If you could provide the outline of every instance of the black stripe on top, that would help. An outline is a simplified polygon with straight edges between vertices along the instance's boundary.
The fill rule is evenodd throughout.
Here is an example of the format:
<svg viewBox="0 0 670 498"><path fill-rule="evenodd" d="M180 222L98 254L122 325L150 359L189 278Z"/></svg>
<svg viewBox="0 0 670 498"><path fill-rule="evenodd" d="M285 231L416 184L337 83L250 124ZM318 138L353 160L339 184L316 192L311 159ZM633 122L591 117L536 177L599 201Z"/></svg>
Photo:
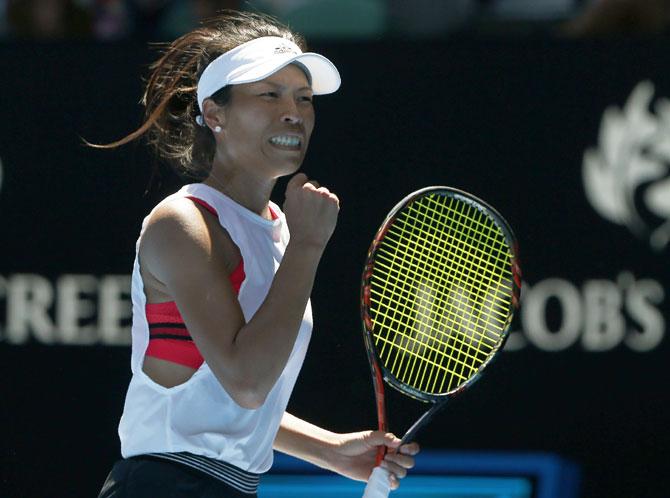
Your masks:
<svg viewBox="0 0 670 498"><path fill-rule="evenodd" d="M192 341L192 339L188 332L184 323L151 323L149 325L150 339L170 339L188 341ZM170 329L174 330L175 334L170 334ZM185 331L185 333L176 333L176 331Z"/></svg>
<svg viewBox="0 0 670 498"><path fill-rule="evenodd" d="M178 340L189 341L193 342L192 337L188 336L177 335L169 334L161 334L155 333L157 334L150 334L150 339L171 339Z"/></svg>
<svg viewBox="0 0 670 498"><path fill-rule="evenodd" d="M167 328L186 329L186 327L185 323L178 323L166 322L164 323L149 323L149 329L158 328Z"/></svg>
<svg viewBox="0 0 670 498"><path fill-rule="evenodd" d="M261 475L245 471L229 463L207 457L186 452L179 452L177 453L150 453L145 456L149 456L182 464L191 468L195 469L221 481L242 493L252 495L256 494Z"/></svg>

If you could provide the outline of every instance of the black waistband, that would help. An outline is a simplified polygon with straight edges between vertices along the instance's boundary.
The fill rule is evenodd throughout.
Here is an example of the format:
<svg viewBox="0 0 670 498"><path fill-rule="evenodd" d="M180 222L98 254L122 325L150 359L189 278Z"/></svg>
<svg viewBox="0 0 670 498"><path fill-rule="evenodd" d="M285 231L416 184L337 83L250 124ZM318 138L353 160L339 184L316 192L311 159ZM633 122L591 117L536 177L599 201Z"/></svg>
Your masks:
<svg viewBox="0 0 670 498"><path fill-rule="evenodd" d="M243 493L252 495L256 493L260 480L260 474L257 474L245 471L231 464L211 458L186 452L179 452L177 453L153 453L141 455L141 457L150 457L175 462L197 470L225 483L235 489Z"/></svg>

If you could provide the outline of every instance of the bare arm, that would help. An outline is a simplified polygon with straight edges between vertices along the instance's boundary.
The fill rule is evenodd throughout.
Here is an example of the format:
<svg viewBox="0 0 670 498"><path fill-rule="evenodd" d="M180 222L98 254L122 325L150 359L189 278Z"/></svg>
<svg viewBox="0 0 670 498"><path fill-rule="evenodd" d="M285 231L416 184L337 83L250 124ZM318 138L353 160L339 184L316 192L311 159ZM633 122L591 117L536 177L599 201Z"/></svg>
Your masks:
<svg viewBox="0 0 670 498"><path fill-rule="evenodd" d="M392 434L385 434L379 431L365 431L343 434L333 433L302 420L286 412L283 416L279 431L274 442L274 449L309 462L322 468L327 469L355 480L366 481L375 465L377 446L384 445L390 449L381 465L387 468L393 475L391 483L393 489L398 488L398 479L405 477L408 469L414 466L414 457L420 450L416 442L399 447L400 440Z"/></svg>
<svg viewBox="0 0 670 498"><path fill-rule="evenodd" d="M309 423L285 412L281 422L280 428L274 442L274 449L309 462L322 468L331 469L330 464L335 449L341 441L338 434L326 430Z"/></svg>
<svg viewBox="0 0 670 498"><path fill-rule="evenodd" d="M237 403L246 408L256 408L262 404L286 365L300 326L321 256L335 226L339 200L325 189L317 189L306 181L305 175L296 175L289 183L284 207L291 234L291 238L266 298L252 319L247 324L228 278L229 257L221 237L228 237L219 227L207 226L198 208L189 200L179 200L157 212L146 229L140 257L147 270L166 286L168 292L175 300L197 346L220 383Z"/></svg>

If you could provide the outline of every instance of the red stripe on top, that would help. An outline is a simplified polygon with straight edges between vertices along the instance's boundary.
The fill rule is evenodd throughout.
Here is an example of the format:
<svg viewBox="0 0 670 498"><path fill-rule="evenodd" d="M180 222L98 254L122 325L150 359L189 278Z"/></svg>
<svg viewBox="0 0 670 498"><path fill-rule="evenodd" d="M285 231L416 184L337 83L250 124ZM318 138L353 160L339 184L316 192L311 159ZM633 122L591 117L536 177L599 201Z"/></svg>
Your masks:
<svg viewBox="0 0 670 498"><path fill-rule="evenodd" d="M230 281L236 294L238 294L241 286L246 277L244 269L244 263L242 258L238 265L229 276Z"/></svg>
<svg viewBox="0 0 670 498"><path fill-rule="evenodd" d="M150 340L145 355L165 360L192 368L197 369L202 365L204 359L193 341L187 329L166 327L150 328ZM158 303L146 303L145 310L148 324L183 324L184 320L174 301ZM229 276L230 281L237 295L245 278L244 263L242 258L237 266ZM199 198L188 196L188 198L201 205L215 216L219 216L213 207ZM151 335L162 334L176 335L189 339L152 339ZM274 220L277 216L271 209L271 211Z"/></svg>
<svg viewBox="0 0 670 498"><path fill-rule="evenodd" d="M174 301L169 302L155 303L146 303L146 315L149 323L184 323Z"/></svg>
<svg viewBox="0 0 670 498"><path fill-rule="evenodd" d="M209 204L205 201L196 197L192 196L186 196L186 198L190 199L199 204L207 210L213 215L218 217L216 210ZM278 216L269 204L268 207L272 220L278 219Z"/></svg>
<svg viewBox="0 0 670 498"><path fill-rule="evenodd" d="M188 367L197 370L202 364L204 360L195 343L191 341L168 339L152 339L146 352L146 356L162 359Z"/></svg>
<svg viewBox="0 0 670 498"><path fill-rule="evenodd" d="M196 203L199 204L215 216L218 217L218 215L215 209L209 204L203 200L193 196L187 196L185 197L192 200Z"/></svg>

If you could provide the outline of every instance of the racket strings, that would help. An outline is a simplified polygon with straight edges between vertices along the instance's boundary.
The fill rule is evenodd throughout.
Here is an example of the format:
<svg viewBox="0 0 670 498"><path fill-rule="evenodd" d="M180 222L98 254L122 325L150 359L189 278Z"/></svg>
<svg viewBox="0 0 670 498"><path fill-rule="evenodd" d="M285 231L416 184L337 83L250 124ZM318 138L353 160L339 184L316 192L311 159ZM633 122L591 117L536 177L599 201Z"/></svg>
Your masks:
<svg viewBox="0 0 670 498"><path fill-rule="evenodd" d="M444 212L438 212L434 209L430 209L431 214L443 217L452 215L449 224L442 223L434 228L445 230L444 234L452 243L448 249L457 251L474 263L475 262L483 267L487 267L492 270L496 269L500 265L509 265L509 252L504 240L498 237L494 238L491 233L496 234L493 230L495 226L486 225L472 217L472 213L466 215L450 206ZM477 232L478 238L473 237L473 227L466 224L468 221L473 222L484 231ZM475 208L470 208L477 217L485 216ZM410 212L420 214L414 206L409 206ZM434 234L424 232L425 235L434 238ZM462 208L468 207L465 203L459 203ZM418 223L422 221L417 219Z"/></svg>
<svg viewBox="0 0 670 498"><path fill-rule="evenodd" d="M478 283L475 278L469 275L465 275L459 282L463 288L473 293L477 293L477 287ZM393 271L393 260L386 257L381 257L377 255L377 264L384 269L389 271L388 278L394 278ZM414 261L404 261L407 270L416 271L421 271L420 266ZM511 284L503 281L500 284L503 291L512 292ZM481 279L490 284L497 284L498 282L490 278L490 273ZM435 276L435 280L439 283L445 285L450 285L442 276ZM436 261L436 266L440 267L440 270L447 271L448 266ZM452 263L460 270L468 270L465 266L456 262ZM502 312L497 312L503 324L507 315ZM384 249L380 249L378 253L388 255ZM398 277L394 277L397 282L401 281Z"/></svg>
<svg viewBox="0 0 670 498"><path fill-rule="evenodd" d="M414 319L413 313L419 311L422 315L421 317L425 323L440 320L440 309L433 305L433 302L422 296L421 289L416 294L415 308L410 308L406 303L408 295L404 293L400 294L396 291L389 290L385 300L381 300L374 297L374 291L371 300L377 306L378 314L387 320L379 323L383 327L388 327L394 330ZM462 313L458 313L452 309L454 307L449 307L443 311L446 319L451 320L451 324L456 324L458 320L462 318ZM495 339L484 335L487 329L479 325L474 326L481 328L481 340L489 343L492 349L497 343ZM397 318L393 316L385 314L382 308L388 308L392 301L397 308L394 314L399 315ZM420 328L417 333L425 335L428 338L433 337L433 333L424 332ZM449 338L447 330L437 329L434 331ZM504 322L495 316L494 318L500 326L504 326ZM459 336L454 336L452 340L464 342ZM396 277L390 276L388 277L400 284ZM439 352L439 350L433 347L434 352ZM373 281L377 280L373 275Z"/></svg>
<svg viewBox="0 0 670 498"><path fill-rule="evenodd" d="M432 321L438 321L442 319L436 306L431 306L432 303L426 302L421 303L417 301L417 306L413 308L408 307L405 303L396 301L398 308L395 313L398 317L384 314L384 311L378 310L378 314L390 322L379 325L390 327L391 325L400 326L416 318L413 313L418 312L423 314L419 317L424 323L429 323ZM497 344L496 339L485 334L489 329L480 324L475 324L474 326L480 334L480 340L489 343L492 349ZM444 320L452 320L445 323L454 325L463 318L463 314L455 312L453 309L445 309ZM423 333L427 338L431 338L436 333L449 338L448 331L440 329L436 329L429 334ZM380 307L388 306L388 302L382 301L373 297L371 301ZM457 337L452 338L456 342L460 341L464 345L470 344ZM389 297L395 297L404 300L404 296L392 293ZM499 326L502 327L506 324L496 318ZM418 332L422 333L420 329Z"/></svg>
<svg viewBox="0 0 670 498"><path fill-rule="evenodd" d="M448 388L449 390L453 382L465 379L472 374L475 366L481 363L485 357L481 359L477 358L480 352L480 345L478 340L474 347L465 340L455 341L453 345L452 354L447 355L447 371L451 372ZM429 230L432 228L440 229L445 227L436 227L426 226L426 214L432 216L429 219L431 226L435 220L435 210L427 209L425 214L419 210L410 208L410 212L414 214L418 225ZM458 311L462 311L464 303L460 296L455 303ZM446 324L451 327L459 327L459 323L461 316L455 321ZM444 314L447 303L439 303L439 311ZM426 241L430 243L435 242L433 233L429 233ZM443 388L445 378L443 378L441 383L439 389ZM454 299L454 293L450 291L449 298ZM440 245L439 249L445 249L444 243ZM464 282L461 280L458 286L463 286ZM451 256L455 256L450 251L446 251ZM474 348L474 356L469 354ZM459 335L454 334L453 337L458 339ZM433 382L432 389L436 388ZM422 206L426 208L429 206Z"/></svg>
<svg viewBox="0 0 670 498"><path fill-rule="evenodd" d="M458 281L460 285L468 290L479 290L477 289L473 289L471 284L478 282L474 278L469 278L469 283L462 280ZM440 247L435 250L430 249L431 257L436 258L440 258L443 256L438 253L444 248ZM417 264L412 261L403 261L403 263L408 263L410 267L409 269L413 270L416 272L421 270ZM433 276L437 277L437 283L444 285L448 285L449 283L442 279L438 273ZM442 271L446 271L446 265L439 261L439 259L434 260ZM461 268L459 269L465 269L465 265L460 265L456 260L455 264ZM467 304L467 302L461 299L457 299L459 304ZM417 298L421 297L421 293L417 293ZM507 290L511 291L511 287L507 286ZM502 317L506 316L502 313L498 313ZM387 266L383 266L387 269L391 269ZM501 325L505 322L501 319ZM449 312L449 310L439 310L441 311L445 311ZM393 277L393 273L390 273L390 276ZM429 235L431 234L426 234L424 231L424 235ZM489 278L489 283L491 283L491 279ZM440 290L444 291L444 287ZM490 295L487 292L486 296ZM452 254L453 257L457 256ZM420 257L424 257L421 254Z"/></svg>
<svg viewBox="0 0 670 498"><path fill-rule="evenodd" d="M491 322L494 317L495 306L485 308L481 307L488 298L499 294L501 283L499 275L494 274L499 267L495 263L504 265L509 262L509 251L505 253L506 258L501 258L503 246L500 232L492 230L495 226L486 218L480 210L474 210L476 216L465 215L466 204L460 203L461 209L455 211L449 207L446 211L456 215L455 219L456 225L460 228L465 228L468 221L473 221L473 229L462 231L465 237L464 244L469 244L472 248L476 243L483 244L489 251L488 255L489 263L482 266L478 261L476 265L477 274L480 278L480 285L475 295L479 298L480 311L476 316L476 321L471 324L475 333L479 331L478 327L482 327L483 333L494 333L496 344L500 339L501 334L504 329L504 323L495 328L491 327ZM476 343L477 362L471 365L470 375L474 373L483 363L494 348L489 346L484 352L480 349L485 343L479 339ZM485 250L480 249L480 253L475 251L471 260L481 260ZM490 293L492 280L496 281L495 285L497 286L495 294ZM482 293L481 283L488 283L489 287ZM459 345L458 355L463 356L462 346ZM448 389L452 388L453 376L449 383ZM462 364L459 372L465 375ZM472 212L473 208L469 206L468 211ZM487 224L483 223L483 219L488 220Z"/></svg>
<svg viewBox="0 0 670 498"><path fill-rule="evenodd" d="M465 236L462 244L469 245L468 249L476 248L471 257L471 262L477 261L477 273L480 278L480 282L491 284L494 279L493 272L499 268L490 262L506 264L509 260L509 255L507 251L505 260L501 258L502 248L507 249L502 243L501 233L492 229L497 227L491 223L486 224L481 221L487 219L481 211L474 209L475 216L466 215L465 211L473 212L473 207L468 207L465 203L455 204L461 208L456 210L450 208L454 203L453 199L445 210L449 213L454 215L454 221L458 228L462 229L466 227L468 221L472 221L473 230L465 230L461 233ZM483 294L480 287L475 294L479 300L480 312L476 317L476 321L469 324L475 334L480 333L485 334L492 331L491 322L495 315L495 306L481 308L488 297L492 297L490 286ZM463 375L472 375L485 360L494 347L489 347L483 352L481 347L485 344L479 336L475 343L477 361L471 365L470 372L465 372L463 363L452 366ZM475 246L477 242L484 245L489 251L487 264L481 265L482 258L486 255L482 249ZM504 327L504 320L494 331L496 344L500 338L500 334ZM459 343L457 356L463 357L464 353L462 344ZM495 278L499 291L501 285L500 280ZM472 314L469 309L465 309L469 319ZM452 381L457 379L451 378L448 389L452 388ZM464 252L461 256L468 254L468 252ZM474 239L476 234L478 240Z"/></svg>
<svg viewBox="0 0 670 498"><path fill-rule="evenodd" d="M477 285L482 278L490 283L494 281L489 277L498 271L498 266L509 264L509 259L502 259L496 255L494 261L499 264L495 265L489 260L485 260L478 252L479 248L471 244L463 245L464 240L445 230L442 235L448 239L448 245L439 240L437 244L433 243L435 239L434 234L415 226L410 227L407 231L403 226L399 225L393 227L387 235L395 234L396 230L400 230L402 239L403 233L413 235L410 231L418 231L425 239L415 238L409 242L422 242L424 250L419 253L419 258L433 259L431 264L438 267L439 272L447 273L449 269L446 265L458 267L460 276L470 281L470 287ZM473 275L468 272L473 265L475 259L479 272ZM416 262L409 260L407 264L416 268ZM401 245L406 241L395 241ZM441 229L448 228L445 226L436 228ZM383 248L379 248L381 252L385 252ZM511 283L507 290L511 291ZM448 260L446 255L451 256ZM469 285L462 282L466 287ZM498 248L499 253L503 252ZM417 219L418 223L422 221Z"/></svg>
<svg viewBox="0 0 670 498"><path fill-rule="evenodd" d="M508 321L512 274L510 268L510 252L503 234L494 222L472 205L441 195L431 195L417 200L403 210L386 234L377 251L375 266L371 281L371 317L373 321L373 333L380 357L389 370L401 381L417 389L432 393L448 391L472 376L498 346Z"/></svg>
<svg viewBox="0 0 670 498"><path fill-rule="evenodd" d="M430 334L423 332L422 329L426 329L429 331L431 324L424 319L416 320L415 326L416 332L417 332L423 335L421 336L414 335L413 339L419 339L421 343L427 344L426 350L428 351L427 362L434 365L435 364L433 360L440 354L444 355L444 348L439 346L440 343L438 341L438 347L434 347L430 342ZM399 376L408 381L405 374L407 369L413 369L418 355L415 355L411 363L405 363L405 369L398 372ZM409 349L409 341L396 341L395 342L404 352L415 353ZM462 361L452 355L452 361L461 366L461 371L469 364L464 361ZM466 350L465 354L468 356L463 360L468 360L470 364L474 358L470 355L468 355ZM416 374L425 373L426 363L423 369L416 370ZM397 325L401 323L397 320L392 320L391 325ZM459 350L462 354L464 349L460 346ZM396 356L396 363L398 358L402 356ZM422 354L426 354L425 350ZM459 336L452 336L457 338ZM406 319L408 317L402 317ZM433 390L435 387L433 384Z"/></svg>

